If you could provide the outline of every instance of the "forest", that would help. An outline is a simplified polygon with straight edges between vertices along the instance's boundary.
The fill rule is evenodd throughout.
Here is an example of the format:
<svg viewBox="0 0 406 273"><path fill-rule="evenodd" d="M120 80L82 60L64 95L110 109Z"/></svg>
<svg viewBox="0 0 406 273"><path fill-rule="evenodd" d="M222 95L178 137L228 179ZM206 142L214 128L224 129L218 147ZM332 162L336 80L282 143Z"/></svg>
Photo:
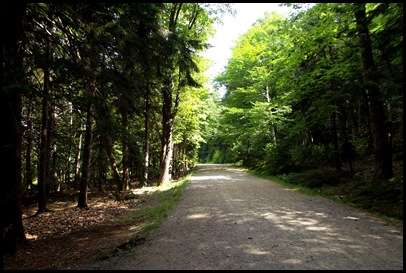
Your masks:
<svg viewBox="0 0 406 273"><path fill-rule="evenodd" d="M119 200L133 188L166 184L191 172L198 163L232 163L262 175L275 176L287 182L321 190L343 188L354 203L362 197L398 210L388 215L403 220L403 3L319 3L307 8L305 4L290 4L295 10L287 19L277 13L267 13L237 40L232 50L232 57L222 73L216 77L214 92L207 87L208 77L204 74L211 62L200 55L211 46L207 41L215 32L214 24L226 13L234 14L231 3L17 3L3 2L3 86L0 100L3 129L2 146L2 218L3 254L13 254L26 239L22 217L22 204L28 202L37 204L36 216L48 211L47 202L52 195L75 193L78 208L88 208L88 192L112 192ZM219 89L226 90L224 96L219 95Z"/></svg>

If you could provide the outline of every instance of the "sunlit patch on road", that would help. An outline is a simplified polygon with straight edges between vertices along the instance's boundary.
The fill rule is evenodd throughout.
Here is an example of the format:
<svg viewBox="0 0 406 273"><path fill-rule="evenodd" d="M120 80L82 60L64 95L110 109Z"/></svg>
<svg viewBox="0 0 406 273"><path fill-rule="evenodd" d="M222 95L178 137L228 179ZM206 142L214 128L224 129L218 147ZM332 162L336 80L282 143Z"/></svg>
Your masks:
<svg viewBox="0 0 406 273"><path fill-rule="evenodd" d="M250 254L261 255L266 255L270 253L267 251L262 250L255 248L251 247L251 248L245 250L246 253Z"/></svg>
<svg viewBox="0 0 406 273"><path fill-rule="evenodd" d="M207 213L198 213L196 214L195 214L187 216L188 219L198 219L207 218L211 218L211 216Z"/></svg>
<svg viewBox="0 0 406 273"><path fill-rule="evenodd" d="M218 180L225 179L223 180L228 180L232 179L228 176L219 175L217 176L195 176L190 178L189 180L193 181L200 180Z"/></svg>
<svg viewBox="0 0 406 273"><path fill-rule="evenodd" d="M317 231L324 231L328 229L325 227L318 227L312 226L310 227L306 227L306 230Z"/></svg>
<svg viewBox="0 0 406 273"><path fill-rule="evenodd" d="M358 217L347 216L345 217L343 218L345 219L356 220L360 220L359 219Z"/></svg>

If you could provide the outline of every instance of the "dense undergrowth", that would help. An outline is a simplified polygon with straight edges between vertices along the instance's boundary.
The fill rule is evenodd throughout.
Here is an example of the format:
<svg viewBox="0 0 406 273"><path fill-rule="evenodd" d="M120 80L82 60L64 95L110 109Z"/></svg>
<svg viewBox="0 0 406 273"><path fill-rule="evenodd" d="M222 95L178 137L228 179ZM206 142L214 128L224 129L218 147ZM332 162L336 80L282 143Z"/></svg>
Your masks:
<svg viewBox="0 0 406 273"><path fill-rule="evenodd" d="M316 195L320 195L333 200L353 206L376 215L387 220L395 222L403 222L403 161L396 161L394 164L394 177L388 181L374 179L372 176L372 167L368 165L359 166L356 173L352 174L347 170L337 171L334 168L326 167L313 168L299 172L294 172L272 176L252 170L247 170L253 174L270 179L274 181L308 194Z"/></svg>

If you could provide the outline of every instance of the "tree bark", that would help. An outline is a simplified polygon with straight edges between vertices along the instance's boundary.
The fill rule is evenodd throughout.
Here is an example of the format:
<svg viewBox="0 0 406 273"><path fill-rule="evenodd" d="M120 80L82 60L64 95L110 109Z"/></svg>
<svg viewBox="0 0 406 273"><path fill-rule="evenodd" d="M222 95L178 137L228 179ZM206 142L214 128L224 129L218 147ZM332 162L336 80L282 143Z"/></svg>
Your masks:
<svg viewBox="0 0 406 273"><path fill-rule="evenodd" d="M33 132L32 111L32 105L31 101L27 101L27 139L26 158L25 181L27 190L32 191L33 174L32 171L32 150Z"/></svg>
<svg viewBox="0 0 406 273"><path fill-rule="evenodd" d="M48 134L48 124L49 104L48 99L44 96L42 103L42 127L41 134L40 153L39 162L38 185L38 208L36 214L39 214L47 211L46 206L46 187L47 173L48 173L46 161L48 157L47 158ZM44 73L44 93L48 91L46 86L48 86L46 78Z"/></svg>
<svg viewBox="0 0 406 273"><path fill-rule="evenodd" d="M158 182L159 185L165 184L169 182L171 178L171 162L173 150L172 136L173 130L173 118L174 116L172 108L173 98L172 100L173 86L173 82L172 77L168 77L164 82L164 86L162 88L163 101L162 112L162 126L161 151L160 172L160 176Z"/></svg>
<svg viewBox="0 0 406 273"><path fill-rule="evenodd" d="M127 112L123 112L122 115L122 125L124 130L123 133L123 159L122 157L123 165L123 179L122 186L123 190L128 190L129 188L130 175L129 164L129 148L128 127L128 117Z"/></svg>
<svg viewBox="0 0 406 273"><path fill-rule="evenodd" d="M50 116L50 109L48 97L49 95L50 71L49 62L51 55L50 37L46 33L47 40L46 45L47 49L46 56L47 58L44 69L43 97L42 102L42 126L41 133L40 156L39 168L38 183L38 208L36 214L39 214L47 211L46 204L46 185L48 184L49 172L49 163L50 155L49 157L50 137L50 124L49 120ZM47 28L51 27L49 22Z"/></svg>
<svg viewBox="0 0 406 273"><path fill-rule="evenodd" d="M51 132L50 136L52 140L52 147L50 155L52 155L52 157L50 161L52 161L51 168L50 181L50 185L53 192L59 192L60 190L60 180L58 179L57 166L58 155L57 150L56 134L57 118L57 109L55 105L53 108L50 129L51 127ZM51 141L49 141L50 146L51 145Z"/></svg>
<svg viewBox="0 0 406 273"><path fill-rule="evenodd" d="M145 111L144 115L145 123L144 127L145 125L144 131L145 129L144 140L144 160L143 177L144 181L143 182L143 186L147 186L148 177L149 173L149 158L150 148L149 144L150 134L150 122L149 113L151 109L151 106L149 94L149 90L148 87L145 93Z"/></svg>
<svg viewBox="0 0 406 273"><path fill-rule="evenodd" d="M272 116L273 114L272 109L269 110L271 122L271 133L273 141L274 146L275 145L277 144L276 137L275 127ZM266 87L266 91L265 95L267 103L270 104L271 102L269 91L269 89L268 84Z"/></svg>
<svg viewBox="0 0 406 273"><path fill-rule="evenodd" d="M335 164L336 170L338 171L342 170L342 168L340 154L338 142L337 125L337 117L336 112L332 112L331 121L332 121L333 137L332 135L333 141L334 152Z"/></svg>
<svg viewBox="0 0 406 273"><path fill-rule="evenodd" d="M104 151L103 146L100 140L99 139L98 152L98 159L97 157L98 165L98 173L97 177L98 183L98 188L99 192L103 192L103 181L106 181L106 172L104 155Z"/></svg>
<svg viewBox="0 0 406 273"><path fill-rule="evenodd" d="M83 154L82 172L79 189L80 189L78 203L78 208L84 208L88 207L87 202L87 191L89 174L89 170L91 159L91 152L93 141L94 114L94 107L92 102L88 102L87 117L85 137L85 142Z"/></svg>
<svg viewBox="0 0 406 273"><path fill-rule="evenodd" d="M3 12L2 16L3 30L3 86L0 96L0 123L3 129L2 132L1 154L2 158L2 188L1 192L3 213L1 219L2 249L3 255L7 254L14 255L20 243L25 243L26 241L22 219L21 203L22 181L21 171L22 171L21 151L22 137L22 128L21 124L22 118L22 91L21 86L24 82L24 69L21 54L23 49L20 48L23 35L23 22L27 4L18 2L12 3L2 2Z"/></svg>
<svg viewBox="0 0 406 273"><path fill-rule="evenodd" d="M106 135L102 133L100 137L101 137L102 144L103 148L107 155L110 163L114 179L116 183L117 187L117 191L119 192L123 191L123 186L122 181L120 177L119 172L114 156L111 143L110 142L107 135Z"/></svg>
<svg viewBox="0 0 406 273"><path fill-rule="evenodd" d="M377 73L373 56L371 40L369 34L368 23L366 15L365 3L354 3L355 9L354 10L361 54L365 83L367 91L369 103L369 107L371 118L372 133L374 138L375 170L375 177L380 178L389 179L393 177L392 154L392 144L391 135L389 129L390 126L385 116L383 98L377 82L376 83Z"/></svg>
<svg viewBox="0 0 406 273"><path fill-rule="evenodd" d="M72 104L73 103L69 102L69 111L70 115L69 126L69 133L68 154L66 162L65 179L64 178L65 184L70 185L71 175L71 166L72 152L73 132L73 109Z"/></svg>
<svg viewBox="0 0 406 273"><path fill-rule="evenodd" d="M340 103L340 108L341 116L340 121L341 129L341 133L343 140L343 147L342 151L345 159L348 160L349 168L351 175L355 174L354 173L353 160L353 150L352 145L349 139L347 125L347 113L345 107L341 104Z"/></svg>
<svg viewBox="0 0 406 273"><path fill-rule="evenodd" d="M77 147L77 152L75 160L75 184L78 184L80 177L80 162L82 151L82 142L83 134L82 123L81 121L79 133L79 138Z"/></svg>

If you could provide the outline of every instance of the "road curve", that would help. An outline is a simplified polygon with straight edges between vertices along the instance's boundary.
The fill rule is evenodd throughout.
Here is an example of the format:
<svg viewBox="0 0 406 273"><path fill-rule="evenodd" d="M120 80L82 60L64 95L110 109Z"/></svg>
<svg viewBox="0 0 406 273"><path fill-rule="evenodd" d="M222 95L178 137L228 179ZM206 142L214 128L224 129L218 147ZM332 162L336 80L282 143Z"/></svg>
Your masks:
<svg viewBox="0 0 406 273"><path fill-rule="evenodd" d="M265 179L258 178L229 165L211 164L199 164L185 191L182 200L174 209L172 214L156 229L150 233L145 244L138 246L135 250L111 261L108 268L113 269L142 270L146 269L169 270L221 269L230 270L266 270L313 270L403 270L403 228L390 226L354 208L342 205L321 197L302 194Z"/></svg>

